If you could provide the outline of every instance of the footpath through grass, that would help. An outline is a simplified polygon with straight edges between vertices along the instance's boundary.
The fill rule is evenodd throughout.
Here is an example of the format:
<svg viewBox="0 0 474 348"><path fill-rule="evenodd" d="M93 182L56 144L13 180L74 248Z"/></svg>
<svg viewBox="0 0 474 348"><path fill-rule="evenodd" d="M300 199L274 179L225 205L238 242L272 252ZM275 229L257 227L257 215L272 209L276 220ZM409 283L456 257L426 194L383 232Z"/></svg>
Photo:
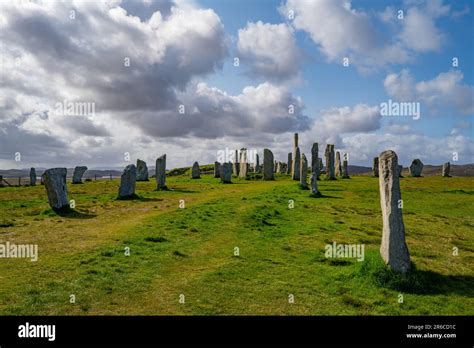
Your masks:
<svg viewBox="0 0 474 348"><path fill-rule="evenodd" d="M119 181L100 181L68 186L70 197L76 204L76 213L61 217L48 208L44 186L0 188L0 243L39 244L39 261L34 263L26 259L0 259L0 314L38 315L43 314L83 315L126 314L228 315L232 314L301 315L474 315L474 295L473 178L402 178L401 182L407 240L415 270L406 278L386 271L378 253L382 228L377 178L362 177L319 183L323 198L312 198L286 176L277 176L277 180L270 182L233 179L235 184L224 185L209 175L197 180L180 177L167 178L170 191L154 191L154 182L137 183L138 200L115 201ZM353 259L329 259L325 257L325 245L334 243L364 245L365 255L363 263ZM75 303L70 303L71 295L75 295Z"/></svg>

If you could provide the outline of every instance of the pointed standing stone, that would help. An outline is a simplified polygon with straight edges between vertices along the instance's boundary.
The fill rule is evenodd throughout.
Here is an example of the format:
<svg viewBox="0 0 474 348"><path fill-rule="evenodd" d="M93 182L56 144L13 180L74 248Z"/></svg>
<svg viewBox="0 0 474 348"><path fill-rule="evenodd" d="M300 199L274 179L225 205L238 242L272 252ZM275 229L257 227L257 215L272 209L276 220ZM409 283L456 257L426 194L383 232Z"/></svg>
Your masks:
<svg viewBox="0 0 474 348"><path fill-rule="evenodd" d="M220 171L221 165L220 163L216 161L214 165L214 178L220 178Z"/></svg>
<svg viewBox="0 0 474 348"><path fill-rule="evenodd" d="M82 177L85 171L87 171L88 168L85 166L76 166L74 170L72 182L74 184L82 184Z"/></svg>
<svg viewBox="0 0 474 348"><path fill-rule="evenodd" d="M119 189L118 198L120 199L133 197L135 195L136 177L137 175L136 166L132 164L126 166L121 176L121 180Z"/></svg>
<svg viewBox="0 0 474 348"><path fill-rule="evenodd" d="M157 157L155 168L155 172L156 188L157 190L166 189L166 154L165 154L158 158Z"/></svg>
<svg viewBox="0 0 474 348"><path fill-rule="evenodd" d="M373 160L373 167L372 169L374 178L375 177L379 177L379 159L378 157L374 157Z"/></svg>
<svg viewBox="0 0 474 348"><path fill-rule="evenodd" d="M233 168L232 163L228 162L224 162L220 167L220 174L221 182L224 183L231 183L232 174L232 170Z"/></svg>
<svg viewBox="0 0 474 348"><path fill-rule="evenodd" d="M263 154L263 179L266 180L274 180L274 160L273 153L268 149L264 149Z"/></svg>
<svg viewBox="0 0 474 348"><path fill-rule="evenodd" d="M36 173L35 168L31 167L30 170L30 186L35 186L36 184Z"/></svg>
<svg viewBox="0 0 474 348"><path fill-rule="evenodd" d="M292 153L290 153L292 152L288 153L287 170L287 174L291 174L292 166Z"/></svg>
<svg viewBox="0 0 474 348"><path fill-rule="evenodd" d="M235 156L233 164L233 173L235 176L239 176L240 165L239 161L239 157L238 150L235 150Z"/></svg>
<svg viewBox="0 0 474 348"><path fill-rule="evenodd" d="M347 178L345 179L349 178L348 167L348 160L346 159L344 159L342 167L342 178Z"/></svg>
<svg viewBox="0 0 474 348"><path fill-rule="evenodd" d="M450 162L447 162L443 164L442 171L442 176L445 177L450 177Z"/></svg>
<svg viewBox="0 0 474 348"><path fill-rule="evenodd" d="M326 164L326 180L335 180L335 170L334 166L335 164L335 160L334 145L330 144L327 144L326 151L325 150Z"/></svg>
<svg viewBox="0 0 474 348"><path fill-rule="evenodd" d="M389 265L391 269L397 272L405 273L410 270L410 257L405 238L405 230L402 213L401 204L401 196L399 180L398 159L395 152L389 150L381 153L379 157L379 180L380 196L383 224L382 241L380 251L382 257L385 263Z"/></svg>
<svg viewBox="0 0 474 348"><path fill-rule="evenodd" d="M308 173L308 162L306 157L304 153L303 153L301 157L300 168L300 184L301 188L306 189L308 189L307 179Z"/></svg>
<svg viewBox="0 0 474 348"><path fill-rule="evenodd" d="M50 205L53 210L64 210L69 209L69 204L66 181L67 169L65 168L54 168L46 170L43 174L43 178L45 186L47 192L48 200Z"/></svg>
<svg viewBox="0 0 474 348"><path fill-rule="evenodd" d="M200 177L200 168L198 162L194 162L192 169L192 179L199 179Z"/></svg>
<svg viewBox="0 0 474 348"><path fill-rule="evenodd" d="M300 155L300 151L299 147L296 147L294 150L294 159L292 165L292 179L297 181L300 180L300 164L301 160Z"/></svg>
<svg viewBox="0 0 474 348"><path fill-rule="evenodd" d="M246 148L242 148L240 151L240 162L239 177L244 178L248 177L247 176L248 167L247 158L247 150Z"/></svg>
<svg viewBox="0 0 474 348"><path fill-rule="evenodd" d="M255 173L260 173L260 165L259 156L258 154L254 155L256 156L255 168L254 169Z"/></svg>
<svg viewBox="0 0 474 348"><path fill-rule="evenodd" d="M137 180L135 181L149 181L149 175L147 166L145 161L143 161L139 159L137 159L137 163L136 167L137 171Z"/></svg>
<svg viewBox="0 0 474 348"><path fill-rule="evenodd" d="M410 175L414 177L421 177L423 167L423 163L418 159L414 159L416 160L413 160L411 166L410 164L409 172L410 170Z"/></svg>
<svg viewBox="0 0 474 348"><path fill-rule="evenodd" d="M337 176L341 177L342 175L342 167L340 153L338 150L336 153L335 171L335 176Z"/></svg>

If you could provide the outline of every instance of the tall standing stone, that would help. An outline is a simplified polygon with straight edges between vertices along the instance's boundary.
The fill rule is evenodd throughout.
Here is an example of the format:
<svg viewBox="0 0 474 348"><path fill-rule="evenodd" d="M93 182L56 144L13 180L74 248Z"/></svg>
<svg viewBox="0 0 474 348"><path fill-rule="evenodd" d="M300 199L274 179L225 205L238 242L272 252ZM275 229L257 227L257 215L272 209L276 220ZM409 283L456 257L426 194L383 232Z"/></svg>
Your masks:
<svg viewBox="0 0 474 348"><path fill-rule="evenodd" d="M345 179L349 178L348 167L348 160L346 159L343 160L342 171L342 178L347 178Z"/></svg>
<svg viewBox="0 0 474 348"><path fill-rule="evenodd" d="M291 170L293 180L300 180L300 165L301 159L300 154L300 150L298 146L298 133L294 133L294 144L293 155L292 172Z"/></svg>
<svg viewBox="0 0 474 348"><path fill-rule="evenodd" d="M149 175L147 166L145 161L143 161L139 159L137 159L137 163L136 167L137 171L137 181L149 181Z"/></svg>
<svg viewBox="0 0 474 348"><path fill-rule="evenodd" d="M226 162L221 165L220 166L220 170L219 170L221 182L224 183L231 183L233 166L232 163L228 162Z"/></svg>
<svg viewBox="0 0 474 348"><path fill-rule="evenodd" d="M291 174L292 166L292 153L290 152L289 154L288 152L287 168L287 174Z"/></svg>
<svg viewBox="0 0 474 348"><path fill-rule="evenodd" d="M73 175L72 183L75 184L82 184L82 177L85 172L88 168L85 166L76 166L74 170Z"/></svg>
<svg viewBox="0 0 474 348"><path fill-rule="evenodd" d="M315 173L316 174L316 178L319 177L319 173L320 169L319 164L319 150L318 143L313 143L311 150L311 172Z"/></svg>
<svg viewBox="0 0 474 348"><path fill-rule="evenodd" d="M414 159L412 162L412 163L409 168L410 174L411 176L416 177L420 177L422 173L423 165L423 163L418 159Z"/></svg>
<svg viewBox="0 0 474 348"><path fill-rule="evenodd" d="M335 176L337 176L341 177L343 173L342 172L342 165L341 160L340 153L338 150L336 153L335 170Z"/></svg>
<svg viewBox="0 0 474 348"><path fill-rule="evenodd" d="M199 179L200 177L200 168L198 162L194 162L193 166L192 167L192 179Z"/></svg>
<svg viewBox="0 0 474 348"><path fill-rule="evenodd" d="M272 151L268 149L264 149L263 154L263 179L266 180L274 180L274 159Z"/></svg>
<svg viewBox="0 0 474 348"><path fill-rule="evenodd" d="M398 160L396 152L389 150L381 153L379 157L379 178L380 198L383 224L382 241L380 251L382 257L385 263L389 265L391 269L397 272L405 273L410 270L410 257L405 238L405 230L402 213L401 204L401 195L399 179Z"/></svg>
<svg viewBox="0 0 474 348"><path fill-rule="evenodd" d="M307 180L308 172L308 162L306 157L304 153L303 153L301 157L300 168L300 184L301 188L306 189L308 188Z"/></svg>
<svg viewBox="0 0 474 348"><path fill-rule="evenodd" d="M378 157L374 157L373 160L373 167L372 169L374 178L375 177L379 177L379 159Z"/></svg>
<svg viewBox="0 0 474 348"><path fill-rule="evenodd" d="M119 199L128 198L135 196L135 191L137 172L135 164L131 164L126 166L121 176L121 178L118 196Z"/></svg>
<svg viewBox="0 0 474 348"><path fill-rule="evenodd" d="M442 171L442 176L445 177L450 177L450 162L447 162L443 164Z"/></svg>
<svg viewBox="0 0 474 348"><path fill-rule="evenodd" d="M235 150L235 156L233 164L233 173L235 176L239 176L240 164L238 150Z"/></svg>
<svg viewBox="0 0 474 348"><path fill-rule="evenodd" d="M45 186L47 193L49 204L53 210L66 210L70 208L69 204L66 181L67 169L65 168L54 168L48 169L43 173L43 178Z"/></svg>
<svg viewBox="0 0 474 348"><path fill-rule="evenodd" d="M335 170L334 166L335 164L335 160L334 145L332 144L327 144L326 151L325 150L326 164L326 180L335 180Z"/></svg>
<svg viewBox="0 0 474 348"><path fill-rule="evenodd" d="M247 176L248 167L247 154L247 150L246 148L242 148L240 151L240 162L239 177L244 178L248 177Z"/></svg>
<svg viewBox="0 0 474 348"><path fill-rule="evenodd" d="M166 154L165 154L158 158L157 157L155 168L155 172L156 188L157 190L166 189Z"/></svg>
<svg viewBox="0 0 474 348"><path fill-rule="evenodd" d="M260 173L260 166L259 155L257 154L255 154L255 167L254 169L255 173Z"/></svg>
<svg viewBox="0 0 474 348"><path fill-rule="evenodd" d="M220 178L220 171L221 165L220 163L216 161L214 165L214 178Z"/></svg>
<svg viewBox="0 0 474 348"><path fill-rule="evenodd" d="M35 168L31 167L30 170L30 186L35 186L36 184L36 173Z"/></svg>

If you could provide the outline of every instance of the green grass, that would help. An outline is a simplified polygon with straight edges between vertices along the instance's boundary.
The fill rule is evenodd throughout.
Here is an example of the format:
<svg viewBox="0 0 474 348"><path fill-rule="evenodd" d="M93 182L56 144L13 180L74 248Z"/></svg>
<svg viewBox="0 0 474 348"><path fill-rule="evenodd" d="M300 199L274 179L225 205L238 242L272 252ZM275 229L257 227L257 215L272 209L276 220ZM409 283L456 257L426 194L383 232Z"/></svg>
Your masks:
<svg viewBox="0 0 474 348"><path fill-rule="evenodd" d="M210 175L204 175L198 181L185 176L167 178L168 191L154 191L155 181L137 183L137 198L129 200L116 200L119 181L94 181L79 185L68 185L70 199L75 199L76 210L59 215L48 207L44 186L0 188L0 243L39 244L39 261L34 263L26 259L0 259L0 314L29 315L96 315L100 314L189 315L287 315L474 315L474 295L473 178L446 177L402 178L401 183L407 241L414 269L406 276L392 273L384 264L379 254L382 227L377 178L357 176L344 180L318 182L323 197L313 197L285 175L277 175L275 181L233 179L234 184L224 185ZM325 258L324 246L334 243L365 244L365 260ZM76 296L76 304L69 303L71 293ZM178 303L180 294L185 295L185 304ZM459 256L453 256L453 247L459 248ZM288 303L289 294L294 295L295 303ZM186 204L184 209L178 208L181 200ZM290 199L294 202L294 209L289 208ZM403 303L399 303L399 294L403 295ZM240 255L233 255L237 247Z"/></svg>

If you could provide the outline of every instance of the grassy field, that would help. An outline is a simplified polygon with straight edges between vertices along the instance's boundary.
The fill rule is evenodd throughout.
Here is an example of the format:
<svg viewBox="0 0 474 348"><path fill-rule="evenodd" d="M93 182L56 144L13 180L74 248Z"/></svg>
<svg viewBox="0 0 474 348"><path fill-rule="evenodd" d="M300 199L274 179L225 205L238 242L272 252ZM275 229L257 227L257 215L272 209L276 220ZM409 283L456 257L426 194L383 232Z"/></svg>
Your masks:
<svg viewBox="0 0 474 348"><path fill-rule="evenodd" d="M26 259L0 259L0 314L27 315L164 315L424 315L474 315L474 201L473 178L461 177L401 178L407 241L415 271L405 278L386 271L379 255L382 225L377 178L357 176L344 180L318 182L324 198L312 198L287 176L278 176L274 182L235 179L233 184L224 185L207 174L197 181L181 176L167 178L169 191L154 191L154 181L137 183L138 200L116 201L119 180L94 181L79 185L68 185L69 198L76 201L76 213L60 217L48 207L44 186L0 188L0 243L39 244L39 259L36 263ZM365 260L361 263L354 259L327 259L324 254L324 246L334 243L365 244ZM75 294L76 303L70 303L70 294ZM453 247L458 247L459 255L453 255ZM185 209L179 208L180 200L184 200ZM289 208L289 200L294 200L294 208ZM289 303L290 294L294 295L294 303ZM233 255L237 247L241 256ZM128 246L130 257L124 252Z"/></svg>

